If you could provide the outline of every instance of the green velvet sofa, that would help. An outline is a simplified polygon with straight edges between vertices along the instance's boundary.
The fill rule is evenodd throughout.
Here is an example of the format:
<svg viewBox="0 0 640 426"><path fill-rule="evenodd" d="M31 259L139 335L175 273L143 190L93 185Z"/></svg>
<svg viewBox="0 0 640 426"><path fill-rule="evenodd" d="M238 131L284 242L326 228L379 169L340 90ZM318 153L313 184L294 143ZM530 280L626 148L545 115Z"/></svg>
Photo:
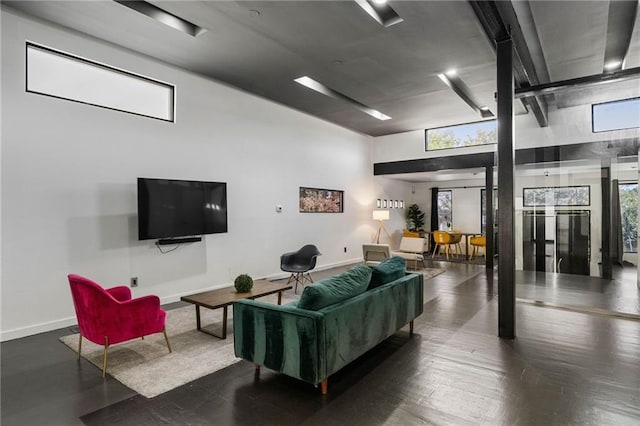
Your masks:
<svg viewBox="0 0 640 426"><path fill-rule="evenodd" d="M299 301L282 306L248 299L239 300L233 304L234 346L236 356L253 362L258 370L262 366L321 387L323 395L327 393L328 377L410 323L410 333L413 333L413 320L423 312L423 275L401 271L400 277L385 283L375 273L377 267L358 265L345 273L306 287ZM330 293L328 302L342 298L343 300L323 306L313 292L321 288L325 281L329 281ZM359 290L353 290L355 281L365 281L364 288L358 283ZM364 268L374 272L373 280L367 273ZM311 309L303 309L299 305L311 306ZM306 292L314 298L305 299ZM358 275L354 281L353 274Z"/></svg>

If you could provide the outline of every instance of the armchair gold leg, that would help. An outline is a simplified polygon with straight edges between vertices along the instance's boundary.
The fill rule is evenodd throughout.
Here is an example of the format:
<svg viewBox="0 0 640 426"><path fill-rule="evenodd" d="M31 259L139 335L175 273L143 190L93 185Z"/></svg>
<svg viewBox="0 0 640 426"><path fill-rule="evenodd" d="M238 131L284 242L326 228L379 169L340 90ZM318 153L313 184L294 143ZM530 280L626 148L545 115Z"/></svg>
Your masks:
<svg viewBox="0 0 640 426"><path fill-rule="evenodd" d="M81 356L82 340L82 336L80 333L79 337L78 352L78 356L77 358L79 362L81 358Z"/></svg>
<svg viewBox="0 0 640 426"><path fill-rule="evenodd" d="M108 357L108 351L109 345L108 338L109 337L105 336L105 342L103 356L103 366L102 377L105 378L106 374L107 363Z"/></svg>
<svg viewBox="0 0 640 426"><path fill-rule="evenodd" d="M172 348L171 348L167 333L166 332L166 328L167 327L163 328L163 332L166 343L167 346L170 353L172 352Z"/></svg>

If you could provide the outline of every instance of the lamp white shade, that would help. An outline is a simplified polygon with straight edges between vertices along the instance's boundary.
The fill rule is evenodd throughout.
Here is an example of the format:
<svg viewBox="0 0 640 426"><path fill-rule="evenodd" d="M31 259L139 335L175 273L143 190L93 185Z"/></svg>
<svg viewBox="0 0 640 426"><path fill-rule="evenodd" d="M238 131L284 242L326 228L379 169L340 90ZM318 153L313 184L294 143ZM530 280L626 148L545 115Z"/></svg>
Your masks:
<svg viewBox="0 0 640 426"><path fill-rule="evenodd" d="M377 220L381 221L385 220L389 220L390 216L388 210L374 210L373 213L373 220Z"/></svg>

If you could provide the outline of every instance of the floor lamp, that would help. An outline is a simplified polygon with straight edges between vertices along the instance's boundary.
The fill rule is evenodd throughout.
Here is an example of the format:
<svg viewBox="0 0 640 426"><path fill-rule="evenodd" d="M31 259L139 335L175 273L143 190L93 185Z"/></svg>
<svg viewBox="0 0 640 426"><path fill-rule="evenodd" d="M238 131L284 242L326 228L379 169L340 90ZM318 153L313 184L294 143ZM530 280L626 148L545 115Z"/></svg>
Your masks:
<svg viewBox="0 0 640 426"><path fill-rule="evenodd" d="M388 236L390 235L384 226L383 223L385 220L389 220L390 216L388 210L374 210L373 213L373 219L379 221L379 225L376 236L376 244L379 244L380 237L382 229L383 229Z"/></svg>

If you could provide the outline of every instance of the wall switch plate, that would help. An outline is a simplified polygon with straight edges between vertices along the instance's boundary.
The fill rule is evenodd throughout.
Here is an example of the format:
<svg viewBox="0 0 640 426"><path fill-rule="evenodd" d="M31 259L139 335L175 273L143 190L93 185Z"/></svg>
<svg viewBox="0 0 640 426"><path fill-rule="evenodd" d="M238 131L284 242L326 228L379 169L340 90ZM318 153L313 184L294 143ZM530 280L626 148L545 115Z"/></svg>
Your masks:
<svg viewBox="0 0 640 426"><path fill-rule="evenodd" d="M130 286L133 287L137 287L138 285L138 277L131 277L130 282Z"/></svg>

